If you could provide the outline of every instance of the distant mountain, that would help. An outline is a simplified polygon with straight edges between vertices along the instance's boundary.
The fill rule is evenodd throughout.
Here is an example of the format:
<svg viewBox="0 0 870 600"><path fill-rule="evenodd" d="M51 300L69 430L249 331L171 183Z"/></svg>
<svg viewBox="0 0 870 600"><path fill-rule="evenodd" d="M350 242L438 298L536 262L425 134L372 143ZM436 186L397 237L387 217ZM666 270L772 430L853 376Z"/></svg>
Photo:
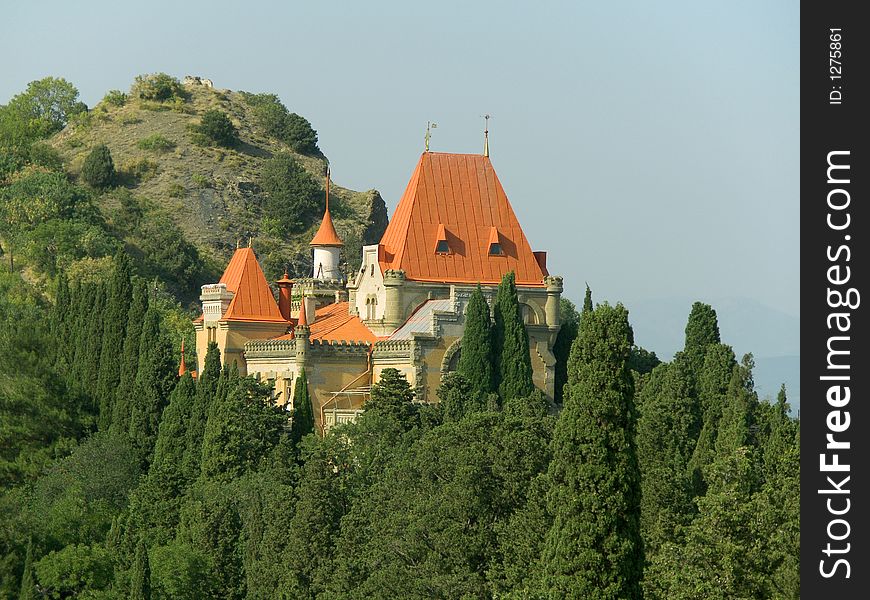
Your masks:
<svg viewBox="0 0 870 600"><path fill-rule="evenodd" d="M717 313L722 341L732 346L739 357L748 352L752 353L756 361L755 380L759 396L775 398L781 384L786 383L789 400L795 413L800 401L799 371L800 367L800 323L797 317L747 298L731 298L705 299L700 300L711 304ZM694 299L682 298L662 298L635 302L628 305L636 342L645 348L656 352L661 359L668 360L683 346L686 321Z"/></svg>

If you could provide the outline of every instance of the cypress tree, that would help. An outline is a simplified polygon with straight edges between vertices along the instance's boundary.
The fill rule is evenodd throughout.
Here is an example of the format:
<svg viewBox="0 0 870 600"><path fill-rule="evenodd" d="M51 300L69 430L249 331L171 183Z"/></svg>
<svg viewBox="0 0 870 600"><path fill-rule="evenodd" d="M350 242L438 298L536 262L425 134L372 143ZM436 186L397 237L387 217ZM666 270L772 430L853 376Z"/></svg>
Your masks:
<svg viewBox="0 0 870 600"><path fill-rule="evenodd" d="M300 441L304 435L314 432L314 416L311 401L308 390L307 378L304 368L297 378L295 383L293 401L292 423L290 433L291 438L296 444Z"/></svg>
<svg viewBox="0 0 870 600"><path fill-rule="evenodd" d="M755 425L755 415L758 403L757 395L754 391L754 383L752 377L752 371L754 364L751 354L746 354L743 359L742 363L733 370L726 397L716 439L716 454L730 456L739 448L745 446L756 446L756 440L752 432Z"/></svg>
<svg viewBox="0 0 870 600"><path fill-rule="evenodd" d="M703 365L706 352L709 345L721 343L716 312L710 305L699 302L695 302L692 307L688 319L685 331L685 341L684 352L693 373L697 376Z"/></svg>
<svg viewBox="0 0 870 600"><path fill-rule="evenodd" d="M130 600L150 600L151 596L150 571L149 561L144 539L140 539L137 545L131 580L130 594L129 596Z"/></svg>
<svg viewBox="0 0 870 600"><path fill-rule="evenodd" d="M641 407L637 435L637 448L641 477L642 500L641 505L641 529L647 556L656 552L664 542L677 540L679 528L688 524L694 511L693 496L694 488L689 466L697 437L698 420L692 395L690 377L682 363L675 362L669 365L661 365L654 369L648 383L640 394L643 398L639 403Z"/></svg>
<svg viewBox="0 0 870 600"><path fill-rule="evenodd" d="M437 391L441 413L445 421L457 421L469 414L486 410L486 397L475 390L471 382L460 372L447 373Z"/></svg>
<svg viewBox="0 0 870 600"><path fill-rule="evenodd" d="M175 382L175 364L172 349L164 333L161 329L160 318L155 308L151 307L146 313L141 333L139 349L139 362L133 389L130 417L129 435L134 446L139 453L143 466L149 463L157 436L159 420Z"/></svg>
<svg viewBox="0 0 870 600"><path fill-rule="evenodd" d="M571 347L578 334L580 315L571 301L562 297L560 304L560 328L553 346L553 353L556 360L555 371L555 403L560 405L563 401L564 387L568 379L568 359L570 355ZM589 300L591 305L591 291L587 290L590 295Z"/></svg>
<svg viewBox="0 0 870 600"><path fill-rule="evenodd" d="M210 404L214 401L218 384L221 378L221 358L220 351L216 342L210 342L208 345L203 370L198 376L194 406L191 411L190 421L186 432L185 455L183 459L184 471L188 478L195 478L200 473L200 462L202 454L202 441L208 417Z"/></svg>
<svg viewBox="0 0 870 600"><path fill-rule="evenodd" d="M19 600L37 600L37 595L36 584L33 573L33 546L32 539L30 539L27 546L23 573L20 587Z"/></svg>
<svg viewBox="0 0 870 600"><path fill-rule="evenodd" d="M90 313L88 320L87 342L85 348L84 360L80 361L81 369L80 376L86 390L93 402L95 411L99 408L99 401L97 395L97 382L99 377L103 332L103 316L106 304L106 287L102 284L93 285L94 289L93 304L89 307Z"/></svg>
<svg viewBox="0 0 870 600"><path fill-rule="evenodd" d="M224 389L219 392L211 405L202 444L201 474L203 479L215 481L231 481L258 467L262 461L279 442L287 416L272 403L270 388L250 378L241 378L231 372L224 383Z"/></svg>
<svg viewBox="0 0 870 600"><path fill-rule="evenodd" d="M170 396L169 402L161 418L155 447L154 458L150 467L149 477L157 483L159 488L171 497L180 496L186 482L183 470L183 459L186 452L187 433L196 399L196 385L189 372L180 378Z"/></svg>
<svg viewBox="0 0 870 600"><path fill-rule="evenodd" d="M702 418L700 431L690 464L696 495L703 495L706 488L703 478L703 470L714 461L716 438L728 388L734 371L737 365L734 353L730 346L721 343L709 346L704 361L704 365L696 381L697 390Z"/></svg>
<svg viewBox="0 0 870 600"><path fill-rule="evenodd" d="M64 368L62 361L65 346L68 342L66 330L66 322L69 314L71 302L69 284L68 279L62 271L57 277L56 296L54 305L51 312L51 320L50 329L53 342L50 346L54 354L53 358L55 363Z"/></svg>
<svg viewBox="0 0 870 600"><path fill-rule="evenodd" d="M139 349L143 324L149 306L146 284L140 280L133 285L132 299L127 314L127 322L120 366L119 382L112 414L112 431L128 433L130 420L131 400L139 362Z"/></svg>
<svg viewBox="0 0 870 600"><path fill-rule="evenodd" d="M408 430L416 424L418 415L417 407L413 405L415 393L408 382L406 376L395 368L386 368L381 372L379 381L371 387L371 397L364 406L364 412L368 414L375 413L391 418L402 425L404 429Z"/></svg>
<svg viewBox="0 0 870 600"><path fill-rule="evenodd" d="M470 297L466 311L461 351L457 370L471 386L473 393L478 394L482 397L492 391L493 372L490 310L479 284L478 284Z"/></svg>
<svg viewBox="0 0 870 600"><path fill-rule="evenodd" d="M584 300L581 315L590 314L593 310L592 293L590 288L587 283L584 296Z"/></svg>
<svg viewBox="0 0 870 600"><path fill-rule="evenodd" d="M494 305L493 348L494 354L495 378L499 394L504 405L520 404L534 392L528 335L523 322L517 297L514 272L510 272L503 277L498 289ZM519 409L515 412L525 412Z"/></svg>
<svg viewBox="0 0 870 600"><path fill-rule="evenodd" d="M100 356L99 378L97 384L97 393L100 404L98 425L100 430L106 430L111 425L113 408L119 382L124 340L127 326L128 310L131 300L132 290L130 261L125 252L121 252L114 258L114 268L107 292L107 298L104 316L102 344Z"/></svg>
<svg viewBox="0 0 870 600"><path fill-rule="evenodd" d="M557 422L553 440L553 458L549 468L551 485L548 501L555 520L546 538L542 560L542 587L551 598L623 599L640 598L644 557L640 529L640 475L635 445L636 416L633 399L633 382L627 363L633 339L627 311L622 305L612 307L604 303L582 318L578 337L572 350L572 365L563 410Z"/></svg>

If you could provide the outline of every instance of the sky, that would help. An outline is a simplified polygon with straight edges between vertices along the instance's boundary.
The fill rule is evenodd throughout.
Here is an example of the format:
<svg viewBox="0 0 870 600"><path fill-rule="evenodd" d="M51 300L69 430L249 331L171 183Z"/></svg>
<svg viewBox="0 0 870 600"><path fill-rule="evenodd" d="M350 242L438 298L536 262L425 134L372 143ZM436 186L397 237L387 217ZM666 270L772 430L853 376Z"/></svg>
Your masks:
<svg viewBox="0 0 870 600"><path fill-rule="evenodd" d="M32 1L5 6L0 24L0 105L42 76L63 76L77 86L85 103L95 105L108 89L128 89L137 74L164 71L180 78L188 74L211 78L217 88L276 93L290 109L311 120L337 183L356 190L379 189L392 214L423 148L427 120L436 122L430 149L445 152L483 152L483 114L489 113L491 159L534 250L547 250L550 273L564 276L567 297L580 302L587 282L598 300L621 301L629 306L662 299L744 299L793 316L799 316L799 2L755 1L474 2L284 1Z"/></svg>

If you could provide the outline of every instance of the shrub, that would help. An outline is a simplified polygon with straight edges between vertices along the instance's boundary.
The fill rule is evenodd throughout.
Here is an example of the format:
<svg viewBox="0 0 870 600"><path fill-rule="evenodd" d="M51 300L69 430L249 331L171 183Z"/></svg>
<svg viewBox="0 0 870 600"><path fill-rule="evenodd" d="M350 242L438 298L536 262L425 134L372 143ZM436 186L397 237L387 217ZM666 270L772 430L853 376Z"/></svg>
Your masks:
<svg viewBox="0 0 870 600"><path fill-rule="evenodd" d="M233 147L238 141L238 132L227 114L221 111L215 110L209 110L204 113L197 129L198 132L205 136L211 141L216 144L227 147Z"/></svg>
<svg viewBox="0 0 870 600"><path fill-rule="evenodd" d="M184 100L187 96L179 80L165 73L150 74L137 76L131 89L131 94L141 100L151 100L162 102L179 98Z"/></svg>
<svg viewBox="0 0 870 600"><path fill-rule="evenodd" d="M59 153L52 147L44 143L38 142L31 145L29 149L29 161L33 164L41 166L53 171L63 171L63 162Z"/></svg>
<svg viewBox="0 0 870 600"><path fill-rule="evenodd" d="M97 189L104 189L112 186L116 176L113 162L109 148L105 145L99 145L92 150L85 160L81 172L82 179L90 186Z"/></svg>
<svg viewBox="0 0 870 600"><path fill-rule="evenodd" d="M159 167L156 163L146 158L142 157L125 164L122 169L125 183L132 184L136 182L146 181L158 173Z"/></svg>
<svg viewBox="0 0 870 600"><path fill-rule="evenodd" d="M175 147L175 143L159 134L153 134L142 139L136 144L140 149L158 152L162 152L170 150Z"/></svg>
<svg viewBox="0 0 870 600"><path fill-rule="evenodd" d="M186 194L186 190L184 186L178 183L174 183L169 185L168 192L169 196L175 198L183 198Z"/></svg>
<svg viewBox="0 0 870 600"><path fill-rule="evenodd" d="M127 99L127 95L119 90L111 90L107 92L103 99L103 103L114 106L118 107L122 106L126 103Z"/></svg>
<svg viewBox="0 0 870 600"><path fill-rule="evenodd" d="M285 143L295 151L304 154L316 154L320 152L317 146L317 134L307 119L295 113L290 113L275 94L255 94L243 93L243 97L248 104L254 108L253 113L258 126L268 135Z"/></svg>

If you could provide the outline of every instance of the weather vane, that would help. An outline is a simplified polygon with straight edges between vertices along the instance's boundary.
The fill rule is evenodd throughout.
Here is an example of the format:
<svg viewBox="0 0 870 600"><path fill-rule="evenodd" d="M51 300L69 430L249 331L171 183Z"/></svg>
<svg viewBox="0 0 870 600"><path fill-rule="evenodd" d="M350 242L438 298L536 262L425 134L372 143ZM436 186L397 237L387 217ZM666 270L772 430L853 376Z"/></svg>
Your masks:
<svg viewBox="0 0 870 600"><path fill-rule="evenodd" d="M485 134L484 150L483 155L489 157L488 134L488 122L492 115L488 114L481 115L485 120L485 127L484 136Z"/></svg>
<svg viewBox="0 0 870 600"><path fill-rule="evenodd" d="M431 133L430 130L437 128L437 123L427 121L427 127L425 137L425 151L429 153L429 145L431 137Z"/></svg>

